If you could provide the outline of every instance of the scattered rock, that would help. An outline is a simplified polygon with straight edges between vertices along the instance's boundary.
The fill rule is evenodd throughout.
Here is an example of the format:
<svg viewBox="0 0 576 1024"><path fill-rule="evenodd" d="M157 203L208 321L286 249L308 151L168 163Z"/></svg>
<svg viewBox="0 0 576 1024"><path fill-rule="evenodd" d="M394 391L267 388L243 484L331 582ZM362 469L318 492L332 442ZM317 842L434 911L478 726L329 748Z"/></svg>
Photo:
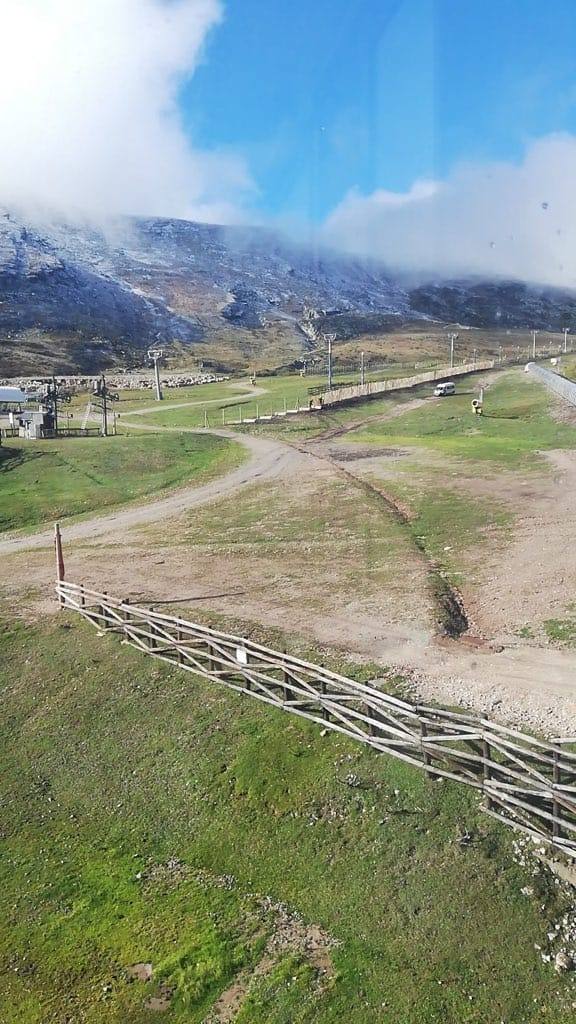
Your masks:
<svg viewBox="0 0 576 1024"><path fill-rule="evenodd" d="M563 973L574 969L574 959L565 951L561 950L556 955L554 959L554 967L557 973Z"/></svg>
<svg viewBox="0 0 576 1024"><path fill-rule="evenodd" d="M345 776L345 782L349 787L354 788L359 788L361 785L361 781L359 777L354 773L350 772Z"/></svg>

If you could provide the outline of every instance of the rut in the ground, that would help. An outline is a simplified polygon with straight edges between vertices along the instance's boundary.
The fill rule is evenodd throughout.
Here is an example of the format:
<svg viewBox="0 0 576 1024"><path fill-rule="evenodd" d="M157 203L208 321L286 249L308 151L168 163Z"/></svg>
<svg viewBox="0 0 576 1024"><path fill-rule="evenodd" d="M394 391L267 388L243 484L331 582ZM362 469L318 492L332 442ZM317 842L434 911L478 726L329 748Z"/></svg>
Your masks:
<svg viewBox="0 0 576 1024"><path fill-rule="evenodd" d="M339 466L339 471L368 494L377 498L403 527L409 531L412 540L425 562L437 613L437 620L440 631L456 640L469 629L469 622L462 597L446 578L438 563L430 556L423 542L415 535L409 518L404 510L392 497L372 483L357 476L347 469ZM329 459L333 465L338 466L335 460Z"/></svg>
<svg viewBox="0 0 576 1024"><path fill-rule="evenodd" d="M328 462L335 471L343 475L356 486L362 489L365 493L381 502L386 509L409 534L425 565L436 612L438 632L457 640L466 633L469 627L469 621L462 596L450 583L439 565L430 555L421 539L415 534L409 516L396 500L379 487L343 467L339 461L324 453L318 454L310 447L291 443L297 450L314 458ZM322 440L326 439L324 434Z"/></svg>

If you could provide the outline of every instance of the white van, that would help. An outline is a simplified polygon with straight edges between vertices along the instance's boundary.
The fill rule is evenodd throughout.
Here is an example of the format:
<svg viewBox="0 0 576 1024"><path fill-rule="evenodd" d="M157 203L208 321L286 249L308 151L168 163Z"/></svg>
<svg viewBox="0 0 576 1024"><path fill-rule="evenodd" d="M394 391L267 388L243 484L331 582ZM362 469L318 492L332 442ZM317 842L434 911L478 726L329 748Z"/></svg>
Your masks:
<svg viewBox="0 0 576 1024"><path fill-rule="evenodd" d="M451 382L443 382L445 383L440 383L435 387L434 394L437 397L441 397L453 395L456 393L455 383Z"/></svg>

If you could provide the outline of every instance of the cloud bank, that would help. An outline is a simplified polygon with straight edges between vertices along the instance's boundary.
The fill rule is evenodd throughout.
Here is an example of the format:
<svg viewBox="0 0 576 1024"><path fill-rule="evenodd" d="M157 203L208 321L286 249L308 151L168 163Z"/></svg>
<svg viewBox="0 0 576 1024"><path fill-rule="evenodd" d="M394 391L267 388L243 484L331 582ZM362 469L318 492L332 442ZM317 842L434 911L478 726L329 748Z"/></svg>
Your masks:
<svg viewBox="0 0 576 1024"><path fill-rule="evenodd" d="M3 47L0 68L0 202L10 205L43 207L96 217L129 214L162 215L221 222L237 221L242 197L249 195L253 184L242 160L230 154L195 150L182 125L177 102L179 89L198 65L208 33L221 20L220 0L16 0L4 0L2 12Z"/></svg>
<svg viewBox="0 0 576 1024"><path fill-rule="evenodd" d="M207 38L223 17L219 0L2 0L3 49L0 67L0 203L33 211L52 210L99 220L125 214L154 215L224 223L243 221L256 191L243 158L228 152L206 152L194 146L183 124L178 103L179 91L201 62ZM384 261L391 269L422 277L447 277L471 274L492 278L503 277L576 288L576 136L551 135L531 143L521 163L460 163L444 181L418 181L404 194L380 189L367 196L353 189L330 215L316 240L364 258Z"/></svg>
<svg viewBox="0 0 576 1024"><path fill-rule="evenodd" d="M576 288L576 137L569 135L550 135L530 144L521 163L459 164L444 182L421 181L404 194L378 190L367 196L351 190L323 225L324 242L358 256L382 260L392 269L426 278L478 275L491 278L503 277L570 288Z"/></svg>

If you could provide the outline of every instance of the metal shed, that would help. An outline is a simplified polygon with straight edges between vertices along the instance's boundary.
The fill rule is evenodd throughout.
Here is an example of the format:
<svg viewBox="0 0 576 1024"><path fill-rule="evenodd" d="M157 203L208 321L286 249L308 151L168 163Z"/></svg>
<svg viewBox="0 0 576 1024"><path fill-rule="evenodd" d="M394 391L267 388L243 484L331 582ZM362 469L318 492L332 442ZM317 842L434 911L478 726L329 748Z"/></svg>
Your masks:
<svg viewBox="0 0 576 1024"><path fill-rule="evenodd" d="M6 407L10 406L19 407L25 405L27 401L27 396L19 387L3 386L0 386L0 407Z"/></svg>

